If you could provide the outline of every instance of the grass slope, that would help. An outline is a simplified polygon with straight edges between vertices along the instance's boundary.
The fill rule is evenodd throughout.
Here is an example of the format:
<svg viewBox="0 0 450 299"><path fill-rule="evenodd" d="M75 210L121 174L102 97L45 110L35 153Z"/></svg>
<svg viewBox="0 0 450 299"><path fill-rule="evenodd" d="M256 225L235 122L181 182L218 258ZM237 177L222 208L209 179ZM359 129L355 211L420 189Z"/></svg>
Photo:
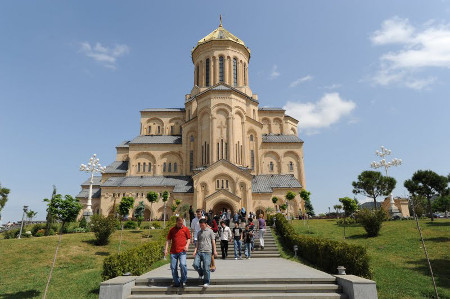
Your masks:
<svg viewBox="0 0 450 299"><path fill-rule="evenodd" d="M93 245L94 233L63 234L47 298L98 298L99 286L102 280L101 275L104 257L118 252L120 231L116 231L112 236L110 244L103 246ZM58 241L58 236L18 239L0 239L0 256L1 260L0 275L0 298L42 298L56 246ZM158 237L162 230L151 230L151 239L142 236L148 236L149 230L124 230L121 251L138 245Z"/></svg>
<svg viewBox="0 0 450 299"><path fill-rule="evenodd" d="M409 220L407 221L394 221L384 222L379 236L374 238L367 238L365 231L361 226L357 225L346 228L346 242L366 246L371 259L371 265L374 271L374 279L377 284L379 298L432 298L434 294L433 285L415 221ZM450 219L438 219L434 223L428 220L421 220L420 224L438 288L439 298L450 298ZM309 229L304 221L297 220L292 223L298 232L336 240L343 240L343 227L336 225L336 220L309 220Z"/></svg>

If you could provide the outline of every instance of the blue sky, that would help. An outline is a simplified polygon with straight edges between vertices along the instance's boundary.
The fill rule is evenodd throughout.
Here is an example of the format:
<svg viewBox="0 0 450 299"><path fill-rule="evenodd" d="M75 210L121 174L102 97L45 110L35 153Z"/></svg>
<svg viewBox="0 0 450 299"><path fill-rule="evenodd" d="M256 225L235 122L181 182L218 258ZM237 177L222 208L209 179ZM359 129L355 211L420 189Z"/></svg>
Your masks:
<svg viewBox="0 0 450 299"><path fill-rule="evenodd" d="M312 192L312 201L316 212L325 212L344 196L352 196L351 182L377 158L374 153L382 145L391 149L394 157L403 159L404 164L389 171L399 184L393 195L406 195L402 182L419 169L430 169L445 175L449 173L450 158L448 154L450 132L447 118L450 106L448 101L450 77L450 3L446 1L340 1L229 1L225 2L211 1L1 1L0 9L0 184L11 189L10 198L2 213L3 222L19 220L24 204L38 212L37 219L45 219L45 206L42 199L51 195L52 185L56 185L59 193L76 195L87 176L79 171L79 165L86 162L96 152L104 166L115 160L115 146L139 134L139 110L152 107L182 107L185 94L190 92L193 82L193 67L189 53L197 41L217 27L222 13L224 27L242 39L253 52L249 66L249 81L253 92L259 94L260 106L285 107L290 115L299 118L301 126L300 136L304 141L306 188Z"/></svg>

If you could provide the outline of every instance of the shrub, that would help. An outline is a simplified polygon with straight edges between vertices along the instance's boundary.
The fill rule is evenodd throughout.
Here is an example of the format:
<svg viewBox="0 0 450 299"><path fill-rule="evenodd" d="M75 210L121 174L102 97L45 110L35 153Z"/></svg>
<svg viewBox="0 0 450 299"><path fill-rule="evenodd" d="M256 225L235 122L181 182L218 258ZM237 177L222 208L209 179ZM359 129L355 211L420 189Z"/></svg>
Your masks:
<svg viewBox="0 0 450 299"><path fill-rule="evenodd" d="M46 224L44 223L40 224L36 224L32 226L34 227L31 228L32 235L35 236L36 236L36 233L40 230L44 229L45 231L45 228Z"/></svg>
<svg viewBox="0 0 450 299"><path fill-rule="evenodd" d="M135 221L129 220L130 221L126 221L124 225L124 229L136 229L137 227L137 223Z"/></svg>
<svg viewBox="0 0 450 299"><path fill-rule="evenodd" d="M372 272L369 266L369 257L365 248L361 246L349 244L345 242L325 239L324 238L302 235L298 234L292 225L291 226L282 214L276 214L276 231L279 236L283 246L288 250L292 251L294 245L298 245L298 255L318 268L329 273L336 273L338 266L344 266L347 273L368 278L372 278Z"/></svg>
<svg viewBox="0 0 450 299"><path fill-rule="evenodd" d="M98 245L105 245L109 243L109 239L111 235L116 229L117 224L117 220L112 216L104 217L106 216L100 215L93 215L91 218L90 229L95 233L96 241L95 243Z"/></svg>
<svg viewBox="0 0 450 299"><path fill-rule="evenodd" d="M66 223L63 228L62 230L63 234L72 233L73 233L75 229L79 227L79 223L77 222L69 222L71 223Z"/></svg>
<svg viewBox="0 0 450 299"><path fill-rule="evenodd" d="M86 229L81 227L77 227L79 228L75 228L73 232L76 233L82 233L86 232Z"/></svg>
<svg viewBox="0 0 450 299"><path fill-rule="evenodd" d="M84 217L82 217L80 221L79 226L81 228L87 229L88 228L88 224L86 218Z"/></svg>
<svg viewBox="0 0 450 299"><path fill-rule="evenodd" d="M373 237L378 236L383 221L386 220L387 216L383 209L375 210L364 209L360 211L359 211L357 216L359 221L366 231L369 237Z"/></svg>
<svg viewBox="0 0 450 299"><path fill-rule="evenodd" d="M104 280L110 279L125 274L123 273L129 272L133 275L141 275L149 270L153 263L160 260L163 256L163 249L168 232L172 226L176 224L172 217L163 232L157 240L151 241L130 249L125 250L118 254L113 254L104 259L102 276Z"/></svg>
<svg viewBox="0 0 450 299"><path fill-rule="evenodd" d="M349 217L345 219L345 224L346 226L351 225L357 224L357 221L353 218ZM340 218L342 219L338 219L336 222L339 226L343 226L344 224L344 218Z"/></svg>
<svg viewBox="0 0 450 299"><path fill-rule="evenodd" d="M160 223L158 222L152 222L151 225L153 227L156 229L161 229L162 227Z"/></svg>
<svg viewBox="0 0 450 299"><path fill-rule="evenodd" d="M39 237L41 237L45 235L45 229L41 229L37 231L34 235L34 236Z"/></svg>
<svg viewBox="0 0 450 299"><path fill-rule="evenodd" d="M17 238L17 237L19 233L20 229L10 229L12 230L5 231L4 234L4 239L10 239Z"/></svg>

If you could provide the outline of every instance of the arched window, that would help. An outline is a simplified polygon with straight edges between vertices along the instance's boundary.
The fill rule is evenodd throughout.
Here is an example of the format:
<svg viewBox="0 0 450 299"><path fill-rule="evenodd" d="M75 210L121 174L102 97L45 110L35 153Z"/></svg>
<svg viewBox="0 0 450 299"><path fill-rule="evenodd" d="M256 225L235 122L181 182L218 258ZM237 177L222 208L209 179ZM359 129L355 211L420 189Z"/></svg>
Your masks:
<svg viewBox="0 0 450 299"><path fill-rule="evenodd" d="M152 165L153 164L149 163L148 170L148 172L151 172L151 169Z"/></svg>
<svg viewBox="0 0 450 299"><path fill-rule="evenodd" d="M192 134L190 137L190 142L194 142L194 137Z"/></svg>
<svg viewBox="0 0 450 299"><path fill-rule="evenodd" d="M149 126L148 129L148 135L151 135L151 126Z"/></svg>
<svg viewBox="0 0 450 299"><path fill-rule="evenodd" d="M229 183L227 179L226 181L226 189L230 188L229 187Z"/></svg>
<svg viewBox="0 0 450 299"><path fill-rule="evenodd" d="M198 87L199 83L199 66L197 63L196 72L196 84Z"/></svg>
<svg viewBox="0 0 450 299"><path fill-rule="evenodd" d="M235 57L233 60L233 82L234 86L237 86L238 82L237 67L237 60Z"/></svg>
<svg viewBox="0 0 450 299"><path fill-rule="evenodd" d="M141 163L138 163L137 166L137 171L140 172L141 172Z"/></svg>
<svg viewBox="0 0 450 299"><path fill-rule="evenodd" d="M217 187L215 188L219 189L220 187L220 182L221 181L217 180L216 185Z"/></svg>
<svg viewBox="0 0 450 299"><path fill-rule="evenodd" d="M250 141L253 141L253 135L250 135Z"/></svg>
<svg viewBox="0 0 450 299"><path fill-rule="evenodd" d="M190 170L192 173L193 169L193 162L194 164L193 158L194 160L193 150L190 151L189 160Z"/></svg>
<svg viewBox="0 0 450 299"><path fill-rule="evenodd" d="M177 164L175 161L174 166L174 171L176 174L177 170Z"/></svg>
<svg viewBox="0 0 450 299"><path fill-rule="evenodd" d="M166 162L164 162L163 165L163 172L166 172Z"/></svg>
<svg viewBox="0 0 450 299"><path fill-rule="evenodd" d="M168 166L168 172L172 172L172 163L169 163Z"/></svg>
<svg viewBox="0 0 450 299"><path fill-rule="evenodd" d="M251 150L251 168L254 169L255 159L254 154L254 150Z"/></svg>
<svg viewBox="0 0 450 299"><path fill-rule="evenodd" d="M289 162L289 170L292 171L293 171L293 162L291 162L293 161Z"/></svg>
<svg viewBox="0 0 450 299"><path fill-rule="evenodd" d="M272 173L274 169L274 165L273 162L270 162L269 165L269 169Z"/></svg>
<svg viewBox="0 0 450 299"><path fill-rule="evenodd" d="M224 82L224 58L225 57L221 56L219 58L219 82Z"/></svg>
<svg viewBox="0 0 450 299"><path fill-rule="evenodd" d="M210 59L208 59L210 58L206 59L206 73L205 71L206 75L205 78L206 82L206 86L210 86Z"/></svg>
<svg viewBox="0 0 450 299"><path fill-rule="evenodd" d="M246 85L247 84L246 79L247 81L246 76L246 72L247 68L245 63L244 66L244 74L243 72L244 80L244 85Z"/></svg>
<svg viewBox="0 0 450 299"><path fill-rule="evenodd" d="M144 161L143 166L143 172L146 172L146 164Z"/></svg>
<svg viewBox="0 0 450 299"><path fill-rule="evenodd" d="M158 134L161 134L161 128L162 127L158 126Z"/></svg>

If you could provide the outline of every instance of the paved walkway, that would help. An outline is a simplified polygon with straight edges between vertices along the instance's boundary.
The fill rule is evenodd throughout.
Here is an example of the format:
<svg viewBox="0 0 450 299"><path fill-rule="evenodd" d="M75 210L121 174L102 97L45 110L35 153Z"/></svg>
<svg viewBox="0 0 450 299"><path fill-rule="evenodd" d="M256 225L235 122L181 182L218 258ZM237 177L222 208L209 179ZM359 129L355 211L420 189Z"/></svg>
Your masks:
<svg viewBox="0 0 450 299"><path fill-rule="evenodd" d="M220 259L216 259L216 271L211 274L211 280L218 279L243 278L241 279L274 278L335 278L331 275L302 264L281 258L266 258L262 259L238 260L230 259L224 260ZM170 268L170 263L142 275L140 278L172 278ZM198 273L192 268L192 260L187 260L188 272L188 278L198 278Z"/></svg>

